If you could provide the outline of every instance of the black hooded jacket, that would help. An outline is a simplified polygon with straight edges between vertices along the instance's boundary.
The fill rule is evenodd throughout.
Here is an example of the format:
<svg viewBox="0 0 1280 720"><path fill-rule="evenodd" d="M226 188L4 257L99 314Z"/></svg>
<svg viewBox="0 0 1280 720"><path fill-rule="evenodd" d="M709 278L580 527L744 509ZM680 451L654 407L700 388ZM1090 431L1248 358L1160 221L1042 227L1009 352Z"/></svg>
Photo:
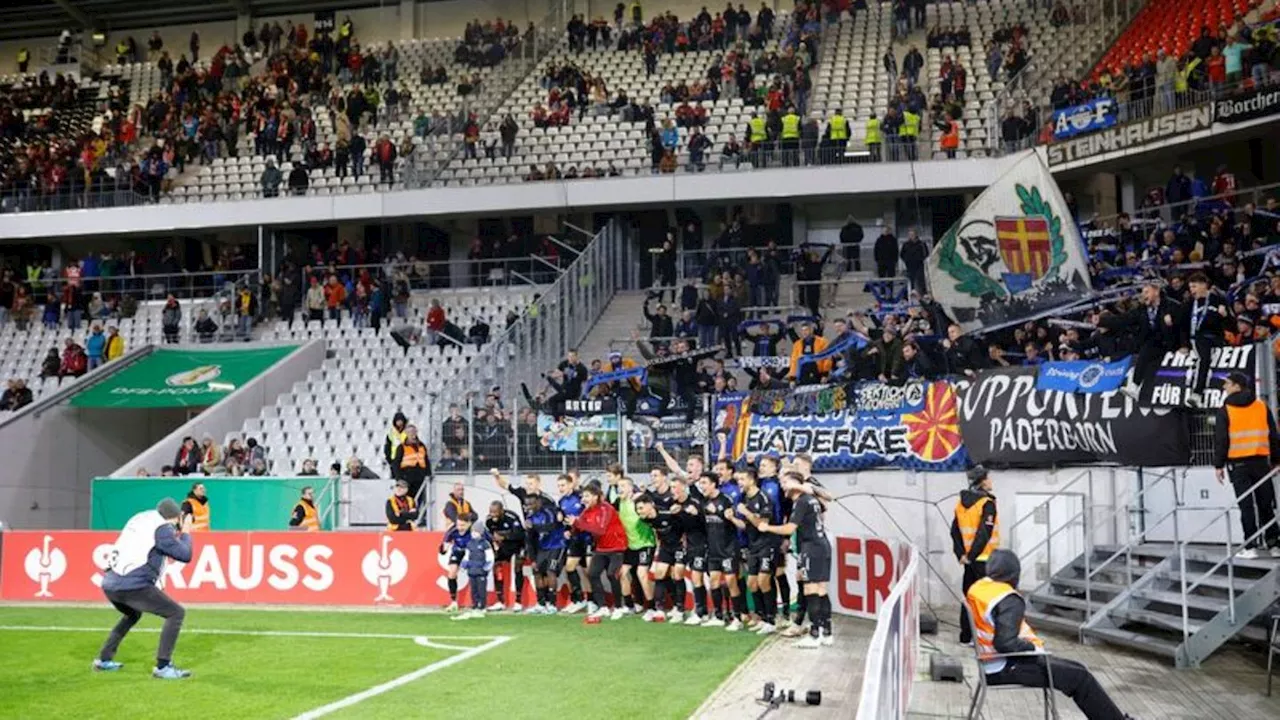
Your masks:
<svg viewBox="0 0 1280 720"><path fill-rule="evenodd" d="M390 431L384 443L384 457L389 465L393 468L396 466L393 463L397 447L393 447L390 436ZM408 425L408 419L402 412L397 411L393 417L393 428L399 423L398 427L402 430Z"/></svg>
<svg viewBox="0 0 1280 720"><path fill-rule="evenodd" d="M1035 651L1037 647L1031 642L1020 637L1019 632L1025 616L1026 606L1024 598L1019 594L1013 593L1000 600L991 611L995 631L993 645L997 653L1003 654ZM991 579L1007 583L1016 589L1020 575L1020 563L1016 554L1008 550L998 550L993 553L987 564L987 573Z"/></svg>
<svg viewBox="0 0 1280 720"><path fill-rule="evenodd" d="M981 498L990 498L990 502L983 507L982 514L977 532L967 555L970 562L974 562L982 554L991 538L992 531L995 526L997 516L995 496L978 489L965 489L960 492L960 504L965 508L972 508ZM951 528L951 537L953 541L953 552L958 561L966 556L963 540L957 518L953 517Z"/></svg>

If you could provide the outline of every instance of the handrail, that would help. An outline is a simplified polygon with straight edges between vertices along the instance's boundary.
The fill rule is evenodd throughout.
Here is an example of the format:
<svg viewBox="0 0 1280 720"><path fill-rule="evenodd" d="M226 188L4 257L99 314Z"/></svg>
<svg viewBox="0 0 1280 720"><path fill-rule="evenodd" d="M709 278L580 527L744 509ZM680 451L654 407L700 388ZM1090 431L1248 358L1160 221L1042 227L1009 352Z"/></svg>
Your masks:
<svg viewBox="0 0 1280 720"><path fill-rule="evenodd" d="M331 529L337 529L338 525L335 511L337 506L336 495L334 491L337 479L329 477L320 490L316 499L316 506L321 516L328 516ZM325 501L327 497L328 499L327 505ZM329 497L331 494L335 497Z"/></svg>
<svg viewBox="0 0 1280 720"><path fill-rule="evenodd" d="M1235 623L1234 561L1236 557L1232 551L1230 516L1232 512L1239 510L1238 505L1224 507L1199 529L1178 544L1178 549L1180 568L1180 587L1183 633L1184 643L1189 637L1189 615L1187 601L1187 595L1198 587L1225 563L1228 571L1228 586L1227 599L1230 622ZM1226 556L1217 562L1188 585L1186 571L1186 554L1187 546L1215 524L1221 518L1226 526L1225 543ZM1271 483L1276 475L1280 473L1280 466L1268 471L1264 476L1235 498L1238 504L1240 499L1250 496L1266 483ZM1242 545L1246 547L1278 522L1274 516L1270 521L1260 528L1252 535L1243 539Z"/></svg>

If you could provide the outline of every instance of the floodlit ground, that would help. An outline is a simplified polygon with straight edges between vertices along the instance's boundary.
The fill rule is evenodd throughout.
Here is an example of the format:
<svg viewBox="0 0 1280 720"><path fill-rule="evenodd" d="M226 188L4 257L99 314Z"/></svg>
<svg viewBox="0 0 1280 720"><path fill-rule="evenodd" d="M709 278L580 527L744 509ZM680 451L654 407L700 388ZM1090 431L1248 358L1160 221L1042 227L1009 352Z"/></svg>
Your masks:
<svg viewBox="0 0 1280 720"><path fill-rule="evenodd" d="M194 673L189 680L163 681L150 678L160 621L147 616L124 642L116 659L126 666L114 673L96 673L89 667L117 614L109 609L62 607L0 607L0 718L147 718L173 715L206 718L507 718L687 718L760 643L758 636L713 629L644 623L636 617L584 626L582 616L518 617L495 614L480 620L454 622L442 614L238 610L191 608L175 653L175 664Z"/></svg>

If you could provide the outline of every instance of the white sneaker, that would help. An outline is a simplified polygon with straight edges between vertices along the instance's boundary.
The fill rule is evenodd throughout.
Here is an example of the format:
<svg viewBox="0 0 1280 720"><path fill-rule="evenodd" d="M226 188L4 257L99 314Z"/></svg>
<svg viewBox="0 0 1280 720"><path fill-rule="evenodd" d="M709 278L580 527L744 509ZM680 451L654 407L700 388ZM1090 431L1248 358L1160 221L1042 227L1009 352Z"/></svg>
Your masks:
<svg viewBox="0 0 1280 720"><path fill-rule="evenodd" d="M683 624L687 626L700 626L703 622L703 618L695 613L691 613L688 618L684 620Z"/></svg>
<svg viewBox="0 0 1280 720"><path fill-rule="evenodd" d="M784 614L782 617L778 618L775 624L777 629L787 629L793 625L791 619Z"/></svg>
<svg viewBox="0 0 1280 720"><path fill-rule="evenodd" d="M1280 558L1280 546L1272 546L1269 551L1272 558Z"/></svg>
<svg viewBox="0 0 1280 720"><path fill-rule="evenodd" d="M630 606L623 606L618 609L625 615L630 615L635 614L635 609Z"/></svg>
<svg viewBox="0 0 1280 720"><path fill-rule="evenodd" d="M523 610L523 606L519 602L513 603L510 607L510 611L514 613L518 613Z"/></svg>
<svg viewBox="0 0 1280 720"><path fill-rule="evenodd" d="M593 613L600 609L598 605L591 601L585 603L585 608L588 613Z"/></svg>
<svg viewBox="0 0 1280 720"><path fill-rule="evenodd" d="M623 608L615 608L609 615L611 620L616 621L621 619L627 615Z"/></svg>
<svg viewBox="0 0 1280 720"><path fill-rule="evenodd" d="M588 613L588 617L594 618L601 619L610 615L610 611L606 608L597 608L594 612Z"/></svg>
<svg viewBox="0 0 1280 720"><path fill-rule="evenodd" d="M735 632L740 631L743 627L742 623L736 618L729 623L725 627L726 632Z"/></svg>
<svg viewBox="0 0 1280 720"><path fill-rule="evenodd" d="M1240 559L1252 560L1257 558L1259 554L1258 551L1252 548L1245 548L1236 553L1236 557Z"/></svg>
<svg viewBox="0 0 1280 720"><path fill-rule="evenodd" d="M825 647L829 647L834 646L834 638L832 634L825 634L820 637L820 641L821 645Z"/></svg>
<svg viewBox="0 0 1280 720"><path fill-rule="evenodd" d="M796 638L807 635L807 627L799 626L793 624L782 630L781 634L783 637Z"/></svg>
<svg viewBox="0 0 1280 720"><path fill-rule="evenodd" d="M580 602L573 602L566 606L562 611L566 614L574 614L580 611L584 608L584 603Z"/></svg>
<svg viewBox="0 0 1280 720"><path fill-rule="evenodd" d="M459 607L456 601L452 601L445 609L446 612L458 612Z"/></svg>
<svg viewBox="0 0 1280 720"><path fill-rule="evenodd" d="M756 626L754 632L759 635L769 635L775 632L776 628L775 626L766 622L763 622Z"/></svg>
<svg viewBox="0 0 1280 720"><path fill-rule="evenodd" d="M660 610L654 610L652 615L648 617L646 621L658 623L664 623L668 621L666 614Z"/></svg>
<svg viewBox="0 0 1280 720"><path fill-rule="evenodd" d="M452 621L463 621L471 619L473 611L467 610L456 615L451 618Z"/></svg>
<svg viewBox="0 0 1280 720"><path fill-rule="evenodd" d="M564 611L559 609L553 604L548 604L543 606L541 614L548 615L555 615Z"/></svg>
<svg viewBox="0 0 1280 720"><path fill-rule="evenodd" d="M540 604L531 605L531 606L523 611L525 615L536 615L543 614L543 606Z"/></svg>
<svg viewBox="0 0 1280 720"><path fill-rule="evenodd" d="M504 610L505 608L504 604L500 602L495 602L487 608L488 611L492 611L499 612Z"/></svg>
<svg viewBox="0 0 1280 720"><path fill-rule="evenodd" d="M675 624L681 624L684 620L683 613L677 609L673 609L670 613L666 615L667 622Z"/></svg>
<svg viewBox="0 0 1280 720"><path fill-rule="evenodd" d="M645 622L652 622L655 616L655 610L649 609L651 610L646 610L642 616L642 620Z"/></svg>
<svg viewBox="0 0 1280 720"><path fill-rule="evenodd" d="M703 627L719 628L727 626L724 620L713 616L702 623Z"/></svg>
<svg viewBox="0 0 1280 720"><path fill-rule="evenodd" d="M794 647L800 649L816 649L821 647L821 642L818 638L811 635L805 635L805 636L792 645Z"/></svg>

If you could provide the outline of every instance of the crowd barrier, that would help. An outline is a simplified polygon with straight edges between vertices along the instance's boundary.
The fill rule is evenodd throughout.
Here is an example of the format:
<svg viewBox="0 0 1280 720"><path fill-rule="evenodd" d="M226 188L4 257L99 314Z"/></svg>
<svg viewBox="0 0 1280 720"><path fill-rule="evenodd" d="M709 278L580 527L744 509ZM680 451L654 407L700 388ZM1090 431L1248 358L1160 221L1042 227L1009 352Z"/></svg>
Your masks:
<svg viewBox="0 0 1280 720"><path fill-rule="evenodd" d="M895 543L896 556L900 566L890 594L880 605L876 617L876 627L866 653L861 694L856 717L860 720L905 720L909 710L919 646L919 602L917 597L919 557L916 547L903 543Z"/></svg>

